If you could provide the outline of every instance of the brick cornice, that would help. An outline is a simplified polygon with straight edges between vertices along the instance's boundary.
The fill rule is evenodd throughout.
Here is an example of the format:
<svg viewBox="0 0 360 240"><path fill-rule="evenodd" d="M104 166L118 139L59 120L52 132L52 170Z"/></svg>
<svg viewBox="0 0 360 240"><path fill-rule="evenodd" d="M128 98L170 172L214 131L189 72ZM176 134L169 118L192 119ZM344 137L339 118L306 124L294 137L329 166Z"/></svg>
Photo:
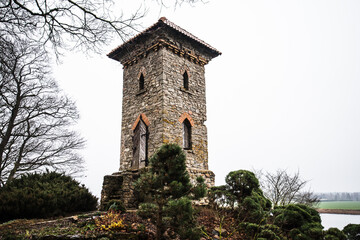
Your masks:
<svg viewBox="0 0 360 240"><path fill-rule="evenodd" d="M121 62L125 68L132 65L136 64L139 60L147 56L149 52L157 51L161 48L164 48L170 51L171 51L179 56L189 60L190 61L201 66L207 65L206 64L210 61L198 55L197 55L192 51L186 48L179 48L179 47L175 45L170 43L163 39L158 39L155 43L146 49L142 51L135 56L130 59L127 59Z"/></svg>

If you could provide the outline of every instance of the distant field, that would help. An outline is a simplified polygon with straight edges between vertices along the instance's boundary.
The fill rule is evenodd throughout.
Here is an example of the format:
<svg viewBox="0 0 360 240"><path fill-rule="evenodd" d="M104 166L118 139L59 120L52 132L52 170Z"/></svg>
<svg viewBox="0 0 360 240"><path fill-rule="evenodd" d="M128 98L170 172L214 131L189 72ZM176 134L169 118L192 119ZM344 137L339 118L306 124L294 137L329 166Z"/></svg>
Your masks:
<svg viewBox="0 0 360 240"><path fill-rule="evenodd" d="M360 201L328 201L324 202L320 202L316 207L322 209L343 209L356 210L360 210Z"/></svg>

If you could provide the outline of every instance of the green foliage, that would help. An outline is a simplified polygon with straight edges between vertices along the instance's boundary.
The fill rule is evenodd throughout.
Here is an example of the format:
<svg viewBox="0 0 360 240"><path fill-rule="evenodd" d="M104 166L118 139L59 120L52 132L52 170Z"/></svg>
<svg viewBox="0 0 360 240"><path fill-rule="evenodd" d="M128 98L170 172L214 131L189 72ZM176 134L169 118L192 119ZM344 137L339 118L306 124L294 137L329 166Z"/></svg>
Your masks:
<svg viewBox="0 0 360 240"><path fill-rule="evenodd" d="M348 224L348 225L344 227L343 232L348 240L360 240L360 224Z"/></svg>
<svg viewBox="0 0 360 240"><path fill-rule="evenodd" d="M0 189L0 221L4 221L17 218L36 218L49 217L63 215L70 213L95 210L97 205L97 198L92 195L86 188L70 177L54 172L48 172L41 174L27 174L18 179L14 179L10 182Z"/></svg>
<svg viewBox="0 0 360 240"><path fill-rule="evenodd" d="M283 206L278 206L271 210L271 203L264 195L254 174L245 170L238 170L228 174L226 178L226 185L212 188L209 194L209 198L215 208L219 211L225 210L230 208L232 213L238 224L237 227L239 234L245 239L261 239L276 240L280 239L303 240L311 240L332 239L343 240L343 233L340 231L332 230L324 232L319 213L314 208L301 204L291 204Z"/></svg>
<svg viewBox="0 0 360 240"><path fill-rule="evenodd" d="M156 221L156 214L158 211L158 206L156 204L152 203L141 203L137 212L137 214L141 217L145 219L153 219L151 220Z"/></svg>
<svg viewBox="0 0 360 240"><path fill-rule="evenodd" d="M324 240L345 240L347 239L344 233L338 229L336 228L329 228L326 232L325 230L324 236Z"/></svg>
<svg viewBox="0 0 360 240"><path fill-rule="evenodd" d="M277 236L276 233L275 234L272 230L268 229L264 229L260 232L259 237L267 240L280 240L280 237Z"/></svg>
<svg viewBox="0 0 360 240"><path fill-rule="evenodd" d="M278 240L282 239L281 237L281 233L280 228L274 225L268 224L263 225L254 223L244 222L239 224L239 228L241 235L246 239L261 239L274 240Z"/></svg>
<svg viewBox="0 0 360 240"><path fill-rule="evenodd" d="M251 194L251 195L244 198L239 209L240 210L240 214L244 216L246 220L247 221L257 223L263 221L271 207L271 204L269 200L264 197L260 189L254 189Z"/></svg>
<svg viewBox="0 0 360 240"><path fill-rule="evenodd" d="M164 197L178 198L186 194L190 191L191 187L189 176L186 170L185 160L186 160L185 154L179 146L175 144L164 144L150 159L150 168L144 171L140 178L135 185L140 188L138 189L139 195L144 199L150 195L154 195Z"/></svg>
<svg viewBox="0 0 360 240"><path fill-rule="evenodd" d="M205 184L205 181L203 177L200 176L196 178L197 184L193 187L192 191L194 200L195 199L199 199L205 196L206 196L207 192L207 188Z"/></svg>
<svg viewBox="0 0 360 240"><path fill-rule="evenodd" d="M213 207L218 210L231 208L237 223L237 229L244 239L266 239L275 240L280 239L278 227L274 225L267 225L266 223L271 207L271 202L264 196L262 191L259 187L259 182L254 173L246 170L237 170L229 173L226 177L226 185L217 187L213 187L209 193L209 199Z"/></svg>
<svg viewBox="0 0 360 240"><path fill-rule="evenodd" d="M121 200L110 200L106 207L106 210L116 211L120 211L122 213L126 212L126 208L124 204Z"/></svg>
<svg viewBox="0 0 360 240"><path fill-rule="evenodd" d="M323 235L323 229L322 225L318 222L311 222L313 223L308 223L301 226L300 230L307 236L311 239L322 239Z"/></svg>
<svg viewBox="0 0 360 240"><path fill-rule="evenodd" d="M265 198L260 188L259 187L259 183L254 173L246 170L237 170L229 173L226 177L226 185L217 187L213 187L209 195L209 199L215 204L219 205L223 207L232 207L237 214L239 221L245 221L254 223L258 223L262 221L271 207L271 202Z"/></svg>
<svg viewBox="0 0 360 240"><path fill-rule="evenodd" d="M253 239L257 236L260 231L260 225L255 223L245 222L243 222L239 224L239 230L242 235L245 236L246 239Z"/></svg>
<svg viewBox="0 0 360 240"><path fill-rule="evenodd" d="M175 229L178 234L184 239L200 239L200 233L199 229L195 228L194 210L192 206L191 200L185 196L178 199L170 200L166 206L165 209L166 214L170 219L169 223L171 227Z"/></svg>
<svg viewBox="0 0 360 240"><path fill-rule="evenodd" d="M305 224L312 223L317 223L321 224L321 220L320 216L316 210L312 208L305 205L299 204L288 204L290 205L276 207L273 212L274 216L274 224L286 230L290 230L294 228L299 228Z"/></svg>
<svg viewBox="0 0 360 240"><path fill-rule="evenodd" d="M284 233L284 234L289 236L293 239L302 239L306 240L311 239L323 239L323 234L320 216L316 210L308 206L301 204L291 204L289 205L276 207L273 211L273 215L272 220Z"/></svg>
<svg viewBox="0 0 360 240"><path fill-rule="evenodd" d="M227 189L227 185L221 185L223 186L218 186L212 187L208 193L208 198L210 202L210 205L214 208L220 207L220 208L224 207L229 208L229 207L234 208L236 205L236 196L235 196Z"/></svg>
<svg viewBox="0 0 360 240"><path fill-rule="evenodd" d="M227 186L228 191L233 195L239 200L243 199L248 196L250 196L253 190L258 190L259 188L259 182L254 173L251 172L246 170L240 170L236 171L233 171L228 174L225 179Z"/></svg>
<svg viewBox="0 0 360 240"><path fill-rule="evenodd" d="M149 159L150 167L143 172L138 180L135 184L135 188L139 197L139 202L144 202L140 205L138 213L140 217L149 218L155 223L157 230L157 239L163 239L165 233L171 235L178 234L183 239L198 239L200 236L199 232L195 227L195 220L193 216L193 210L190 199L198 199L204 196L206 192L205 186L203 178L198 178L196 187L191 186L189 175L186 169L185 161L186 159L185 154L179 146L175 144L165 144Z"/></svg>

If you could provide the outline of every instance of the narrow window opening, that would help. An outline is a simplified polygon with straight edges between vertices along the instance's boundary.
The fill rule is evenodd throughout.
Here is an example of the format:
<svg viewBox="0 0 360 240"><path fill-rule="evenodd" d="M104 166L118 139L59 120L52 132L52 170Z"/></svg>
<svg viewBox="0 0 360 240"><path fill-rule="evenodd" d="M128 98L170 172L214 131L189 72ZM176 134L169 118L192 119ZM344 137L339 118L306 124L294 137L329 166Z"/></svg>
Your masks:
<svg viewBox="0 0 360 240"><path fill-rule="evenodd" d="M186 149L191 149L192 144L191 143L191 125L188 119L185 119L183 123L183 148Z"/></svg>
<svg viewBox="0 0 360 240"><path fill-rule="evenodd" d="M189 78L186 70L183 75L183 86L185 90L189 90Z"/></svg>
<svg viewBox="0 0 360 240"><path fill-rule="evenodd" d="M139 80L139 90L143 90L144 88L144 75L141 73Z"/></svg>

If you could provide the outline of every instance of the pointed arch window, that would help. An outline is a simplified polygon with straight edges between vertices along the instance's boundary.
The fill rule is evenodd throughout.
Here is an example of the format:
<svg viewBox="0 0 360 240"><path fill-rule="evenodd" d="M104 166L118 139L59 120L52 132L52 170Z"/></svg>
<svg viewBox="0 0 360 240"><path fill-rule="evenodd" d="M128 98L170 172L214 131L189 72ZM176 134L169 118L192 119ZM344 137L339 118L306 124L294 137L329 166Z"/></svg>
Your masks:
<svg viewBox="0 0 360 240"><path fill-rule="evenodd" d="M139 78L139 88L140 92L142 90L144 90L144 86L145 82L144 81L144 76L142 72Z"/></svg>
<svg viewBox="0 0 360 240"><path fill-rule="evenodd" d="M189 77L187 72L186 70L183 74L183 86L185 90L189 90Z"/></svg>
<svg viewBox="0 0 360 240"><path fill-rule="evenodd" d="M131 168L133 169L137 169L142 168L148 165L148 158L147 154L148 150L148 128L144 121L143 120L141 116L134 130L133 141L133 159L131 163Z"/></svg>
<svg viewBox="0 0 360 240"><path fill-rule="evenodd" d="M186 149L191 149L192 145L191 132L192 129L190 121L186 118L183 122L183 148Z"/></svg>

